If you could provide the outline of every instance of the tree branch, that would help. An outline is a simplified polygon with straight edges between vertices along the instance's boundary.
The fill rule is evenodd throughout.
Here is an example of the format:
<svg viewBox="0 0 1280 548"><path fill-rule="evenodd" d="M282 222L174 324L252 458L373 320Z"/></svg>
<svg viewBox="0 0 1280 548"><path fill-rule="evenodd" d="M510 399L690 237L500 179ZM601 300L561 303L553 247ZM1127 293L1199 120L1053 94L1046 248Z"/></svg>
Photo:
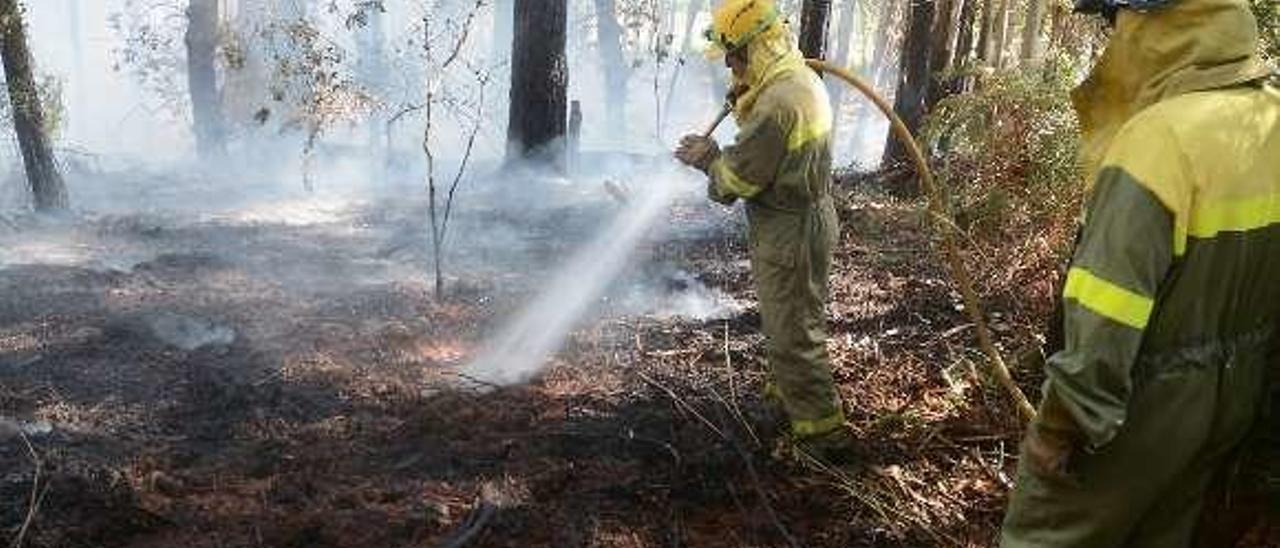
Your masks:
<svg viewBox="0 0 1280 548"><path fill-rule="evenodd" d="M483 124L484 91L488 81L487 76L480 74L479 102L480 106L467 142L461 163L450 186L446 199L441 231L441 240L447 235L455 194L464 175L473 153L475 142Z"/></svg>

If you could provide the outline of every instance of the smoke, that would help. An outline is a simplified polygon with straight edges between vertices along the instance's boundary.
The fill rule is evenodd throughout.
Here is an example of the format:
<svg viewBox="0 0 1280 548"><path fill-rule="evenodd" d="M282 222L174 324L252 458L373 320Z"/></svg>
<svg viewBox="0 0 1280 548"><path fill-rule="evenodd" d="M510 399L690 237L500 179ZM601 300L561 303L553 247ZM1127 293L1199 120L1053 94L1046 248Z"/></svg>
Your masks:
<svg viewBox="0 0 1280 548"><path fill-rule="evenodd" d="M271 122L257 125L258 100L239 97L226 66L220 76L231 134L227 162L197 165L189 111L167 108L120 58L126 42L110 21L129 16L126 0L27 1L35 70L62 82L64 115L55 150L68 185L74 211L58 219L31 214L16 142L0 150L0 271L20 264L128 273L176 257L197 257L192 272L229 266L247 277L299 291L354 291L365 284L425 283L431 270L422 115L407 109L422 101L425 73L419 40L423 2L387 2L383 78L371 73L361 82L380 104L368 121L341 122L325 129L307 162L303 161L304 130L278 123L286 106L271 104ZM477 118L483 123L471 165L461 180L445 245L445 272L449 288L470 284L530 300L467 370L498 382L517 382L534 376L571 330L594 313L713 318L735 313L735 304L673 263L628 270L646 257L636 250L645 243L704 229L659 222L671 204L685 197L703 204L701 176L673 164L666 149L683 131L695 131L713 116L720 98L715 65L705 64L697 52L649 51L642 43L626 61L630 74L625 132L611 133L605 126L604 68L586 28L575 28L570 97L582 102L585 119L574 176L498 166L505 149L505 67L498 55L510 52L498 21L482 22L465 52L468 67L493 67L483 106L466 88L473 85L465 71L445 80L449 103L438 110L433 144L438 182L449 185L463 157L463 143ZM183 0L145 14L154 29L175 40L156 42L180 62L185 54L181 38ZM358 48L341 15L315 8L309 17L351 55L336 70L358 72ZM631 203L619 207L599 183L621 173L636 174ZM176 72L170 98L186 101L184 65L163 68ZM239 13L226 14L227 30L238 31ZM718 135L723 142L733 137L730 123ZM303 171L309 172L314 189L303 189ZM472 2L444 2L458 11ZM581 15L571 24L590 27ZM389 117L407 111L390 127Z"/></svg>
<svg viewBox="0 0 1280 548"><path fill-rule="evenodd" d="M683 188L693 187L688 170L679 170L669 160L662 165L636 171L652 173L642 192L635 195L619 215L599 231L596 237L577 251L553 277L542 292L532 300L465 370L468 374L488 382L505 384L523 382L536 374L550 354L559 348L566 336L627 266L634 250Z"/></svg>

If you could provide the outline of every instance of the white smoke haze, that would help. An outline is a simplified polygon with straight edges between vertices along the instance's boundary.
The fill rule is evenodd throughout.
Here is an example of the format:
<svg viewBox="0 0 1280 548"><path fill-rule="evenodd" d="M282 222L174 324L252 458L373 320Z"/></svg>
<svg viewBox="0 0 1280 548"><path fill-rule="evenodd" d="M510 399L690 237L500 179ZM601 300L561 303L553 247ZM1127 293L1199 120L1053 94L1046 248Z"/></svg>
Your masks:
<svg viewBox="0 0 1280 548"><path fill-rule="evenodd" d="M71 195L72 212L54 217L32 214L17 146L7 128L0 146L0 269L38 265L127 273L170 256L196 255L235 264L288 288L335 289L412 281L426 286L432 269L421 105L431 68L425 65L420 43L427 2L387 0L378 40L347 24L355 2L311 3L308 19L339 55L333 69L373 100L370 112L333 121L320 132L310 155L305 155L306 132L285 122L287 108L262 97L241 96L234 82L245 75L219 65L230 131L227 162L197 162L183 63L170 76L176 87L161 97L131 70L120 20L144 21L166 38L167 57L183 61L184 0L26 0L36 72L61 82L64 122L53 144ZM700 132L719 110L725 67L703 59L700 33L708 20L705 12L689 25L683 9L626 32L627 99L621 129L608 125L607 66L601 53L593 2L570 2L569 99L580 103L583 120L577 161L568 175L504 165L510 28L486 5L462 50L467 69L448 73L440 87L447 91L430 138L438 182L446 191L465 156L467 135L479 123L476 143L458 187L444 249L446 287L487 280L496 290L528 300L466 369L470 374L498 383L522 382L534 377L570 331L603 313L707 319L734 315L741 306L672 263L641 270L650 243L712 234L733 238L737 213L706 203L702 175L674 164L669 151L682 134ZM877 159L886 129L880 121L840 129L837 163ZM439 39L448 43L474 1L448 0L431 4ZM712 223L704 227L670 222L671 205L696 209ZM604 180L628 183L633 200L622 206L604 190ZM715 133L722 143L730 142L735 130L730 120ZM223 14L226 29L235 30L242 14L233 10ZM482 97L471 70L488 76ZM251 119L261 108L269 112L265 123ZM271 70L250 62L240 71ZM674 34L651 37L658 25ZM694 32L683 52L685 27Z"/></svg>
<svg viewBox="0 0 1280 548"><path fill-rule="evenodd" d="M637 171L645 174L643 186L637 186L625 208L599 232L596 237L573 254L536 298L527 305L465 370L469 375L489 383L506 384L523 382L537 374L550 354L557 350L570 332L629 264L633 253L644 238L655 236L649 232L662 228L656 222L679 195L688 195L689 189L699 187L699 179L669 160ZM686 293L678 311L709 317L728 309L706 301L706 294Z"/></svg>

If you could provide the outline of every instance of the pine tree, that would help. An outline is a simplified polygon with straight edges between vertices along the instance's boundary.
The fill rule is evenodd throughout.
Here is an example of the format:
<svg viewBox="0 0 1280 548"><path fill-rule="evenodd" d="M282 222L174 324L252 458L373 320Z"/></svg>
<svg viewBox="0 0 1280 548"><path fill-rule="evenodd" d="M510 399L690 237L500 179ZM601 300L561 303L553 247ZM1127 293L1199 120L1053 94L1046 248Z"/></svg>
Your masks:
<svg viewBox="0 0 1280 548"><path fill-rule="evenodd" d="M524 159L564 167L564 142L567 126L567 96L568 72L565 53L567 18L567 0L515 0L508 136L508 159Z"/></svg>

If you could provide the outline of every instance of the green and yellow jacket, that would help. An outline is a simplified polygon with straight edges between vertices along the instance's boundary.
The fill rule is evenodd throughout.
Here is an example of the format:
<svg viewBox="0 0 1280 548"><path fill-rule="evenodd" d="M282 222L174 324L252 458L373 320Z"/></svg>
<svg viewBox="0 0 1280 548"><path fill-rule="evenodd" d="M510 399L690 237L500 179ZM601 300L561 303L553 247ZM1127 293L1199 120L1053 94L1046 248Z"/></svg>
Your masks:
<svg viewBox="0 0 1280 548"><path fill-rule="evenodd" d="M1230 367L1235 359L1257 359L1272 352L1280 313L1280 92L1268 80L1269 71L1257 56L1257 26L1244 0L1176 0L1170 7L1146 13L1121 12L1109 48L1074 97L1084 134L1084 157L1091 185L1083 229L1064 289L1066 347L1048 360L1046 395L1063 406L1093 450L1107 444L1125 425L1129 400L1146 379L1182 368ZM1169 402L1173 413L1181 402Z"/></svg>
<svg viewBox="0 0 1280 548"><path fill-rule="evenodd" d="M735 141L709 168L711 199L728 204L739 198L748 200L753 206L781 213L806 211L819 199L826 196L831 172L830 141L833 117L826 89L815 73L806 66L785 25L777 25L748 44L749 61L745 81L735 82L749 90L736 101L734 114L740 128Z"/></svg>

